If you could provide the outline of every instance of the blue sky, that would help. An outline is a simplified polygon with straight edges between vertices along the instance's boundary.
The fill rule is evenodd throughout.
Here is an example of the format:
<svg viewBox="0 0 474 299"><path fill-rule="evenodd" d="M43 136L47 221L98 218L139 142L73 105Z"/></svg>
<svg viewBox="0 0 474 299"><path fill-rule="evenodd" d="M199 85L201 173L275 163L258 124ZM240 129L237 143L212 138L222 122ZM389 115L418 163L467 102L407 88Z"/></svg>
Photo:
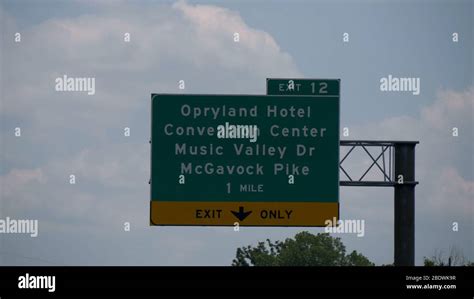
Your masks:
<svg viewBox="0 0 474 299"><path fill-rule="evenodd" d="M0 180L1 186L0 217L29 217L40 220L40 237L0 235L0 264L42 264L41 259L54 264L107 265L119 264L194 265L229 265L235 253L235 248L269 238L282 239L292 236L303 228L244 228L237 234L230 228L157 228L148 226L149 126L149 94L156 92L179 92L177 81L186 80L186 93L264 93L266 77L341 78L341 127L349 127L351 134L347 139L387 139L420 140L417 150L416 237L416 260L419 265L424 257L456 245L470 260L474 259L472 238L474 181L473 166L473 60L473 1L214 1L210 2L102 1L5 1L1 2L1 133ZM389 263L393 261L393 193L392 189L341 188L341 216L350 219L366 219L366 236L340 235L349 249L360 251L378 264ZM54 93L54 79L62 74L96 77L96 95ZM400 77L420 77L422 94L380 92L379 79L390 74ZM72 186L67 183L71 172L77 175L78 183ZM242 40L238 45L232 41L232 33L238 31ZM131 43L123 43L123 32L131 32ZM15 31L23 34L21 43L13 43ZM22 127L22 138L14 137L14 127ZM123 138L123 127L131 127L131 137ZM124 221L131 222L131 232L123 232ZM459 33L459 43L452 43L452 32ZM363 162L353 160L353 166L362 171ZM452 127L459 127L460 136L452 137ZM458 233L451 230L454 221L461 225ZM349 33L349 43L342 43L343 32ZM323 229L309 229L315 233Z"/></svg>

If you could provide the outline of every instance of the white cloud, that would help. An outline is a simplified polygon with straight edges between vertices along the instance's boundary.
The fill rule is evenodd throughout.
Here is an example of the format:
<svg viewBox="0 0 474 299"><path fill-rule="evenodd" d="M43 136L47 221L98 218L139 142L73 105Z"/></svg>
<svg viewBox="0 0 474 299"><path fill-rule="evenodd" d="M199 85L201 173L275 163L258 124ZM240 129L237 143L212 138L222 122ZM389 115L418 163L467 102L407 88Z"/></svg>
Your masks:
<svg viewBox="0 0 474 299"><path fill-rule="evenodd" d="M474 94L474 86L462 92L457 92L450 90L442 90L438 92L438 98L434 105L429 106L423 109L421 113L422 120L429 126L439 131L444 131L453 127L454 126L465 125L470 123L472 125L474 112L473 108ZM472 137L472 127L471 125L470 129Z"/></svg>
<svg viewBox="0 0 474 299"><path fill-rule="evenodd" d="M438 180L433 183L433 185L438 186L437 190L432 190L437 196L432 196L429 202L430 209L437 211L440 211L444 214L448 212L460 214L465 212L468 220L469 216L473 217L474 189L474 180L467 180L461 176L457 170L453 168L446 168L441 172L439 173Z"/></svg>
<svg viewBox="0 0 474 299"><path fill-rule="evenodd" d="M4 77L5 93L5 113L21 118L32 118L42 127L56 126L67 121L82 121L84 127L109 125L149 105L149 97L152 92L178 92L177 83L180 79L186 80L187 92L255 93L264 91L265 77L283 75L296 76L300 74L291 57L280 49L276 42L268 33L251 28L233 11L213 6L189 5L183 1L171 6L155 4L154 9L147 7L141 9L133 5L111 5L99 14L90 14L68 19L54 18L24 30L21 44L8 42L3 46L6 58L4 68L8 76ZM96 77L96 96L54 92L54 79L64 74L71 76L87 76ZM238 44L233 41L233 34L236 30L241 34L241 40ZM122 36L126 32L131 33L131 43L125 43ZM3 30L8 34L15 28L12 24Z"/></svg>
<svg viewBox="0 0 474 299"><path fill-rule="evenodd" d="M185 56L192 57L192 62L198 66L204 66L211 59L228 69L246 71L253 73L258 76L263 77L268 77L281 75L290 76L299 75L290 55L282 52L273 37L265 32L248 27L238 14L227 9L214 6L204 5L188 5L184 2L177 2L173 7L182 12L183 16L188 20L193 28L194 37L191 42L203 47L192 48L192 52ZM236 43L232 41L234 33L238 33L240 37L240 42ZM286 71L283 73L279 70L282 68ZM201 44L199 40L207 42ZM213 53L211 58L208 53ZM226 48L226 52L221 50ZM253 62L249 63L249 58Z"/></svg>
<svg viewBox="0 0 474 299"><path fill-rule="evenodd" d="M101 2L95 13L72 18L53 18L36 25L22 29L22 42L18 44L8 41L2 44L3 64L2 68L4 92L0 117L8 119L1 133L6 141L2 157L5 166L22 165L22 170L10 170L1 176L2 186L9 185L1 198L2 212L12 217L25 216L40 220L40 235L34 241L27 239L9 239L7 249L20 253L34 247L35 255L51 261L69 264L128 264L139 263L172 265L218 263L225 259L229 264L228 251L219 256L209 254L208 246L220 233L206 228L185 229L149 227L149 125L150 93L155 92L178 92L177 83L180 78L186 80L186 92L201 93L264 93L265 78L278 75L301 76L291 57L283 52L268 33L252 28L234 11L213 6L191 5L184 2L170 5L152 3L141 7L130 2ZM96 78L96 96L54 91L54 79L64 74L71 76L91 76ZM17 28L11 17L2 29L2 34L9 37ZM21 126L23 137L11 137L12 126ZM128 235L122 230L124 221L131 222L132 230ZM123 129L126 125L131 128L131 137L123 137ZM131 43L125 43L122 36L126 32L131 33ZM69 174L76 174L76 185L69 185ZM233 34L237 30L241 36L240 43L234 43ZM209 24L200 16L210 17L214 20ZM59 251L61 261L55 258ZM130 237L138 243L130 243Z"/></svg>
<svg viewBox="0 0 474 299"><path fill-rule="evenodd" d="M12 125L22 127L22 138L10 139L12 127L6 127L2 134L7 139L3 158L11 164L30 164L33 170L39 164L50 179L51 185L43 187L50 198L42 207L53 210L60 207L61 213L82 215L80 205L93 204L91 196L101 201L119 200L86 193L71 194L66 184L70 173L77 176L79 191L84 183L102 185L106 192L119 192L115 188L142 188L148 182L150 93L155 92L178 92L177 79L187 79L187 92L253 92L264 89L265 78L273 73L288 74L300 74L290 56L282 51L268 33L250 28L235 12L214 6L190 5L180 2L174 5L154 4L152 8L136 6L132 4L101 3L99 13L70 18L54 18L23 30L21 43L8 42L1 45L5 58L3 85L7 86L0 114L13 120ZM65 74L72 76L96 76L96 96L54 91L54 79ZM17 196L35 208L40 202L33 194L36 186L24 189L12 187ZM3 32L14 32L16 28L14 21L9 17ZM243 35L239 45L232 41L234 29ZM65 206L60 202L77 195L81 199ZM123 138L124 126L131 127L132 137ZM131 32L131 43L122 42L124 32ZM204 24L207 17L213 18L212 26ZM16 205L17 210L26 205Z"/></svg>
<svg viewBox="0 0 474 299"><path fill-rule="evenodd" d="M46 181L46 177L42 170L42 169L37 168L35 169L11 169L9 172L2 176L0 176L0 180L1 192L2 197L13 197L19 192L25 188L28 184L33 183L43 183Z"/></svg>

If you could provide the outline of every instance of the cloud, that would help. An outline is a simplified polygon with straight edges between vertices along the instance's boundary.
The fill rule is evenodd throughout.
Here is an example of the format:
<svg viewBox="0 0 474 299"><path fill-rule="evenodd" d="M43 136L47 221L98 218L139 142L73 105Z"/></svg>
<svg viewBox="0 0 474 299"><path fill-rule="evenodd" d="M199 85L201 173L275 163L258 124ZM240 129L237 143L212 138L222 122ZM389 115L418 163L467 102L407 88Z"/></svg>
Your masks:
<svg viewBox="0 0 474 299"><path fill-rule="evenodd" d="M133 3L93 2L84 5L97 6L94 13L65 18L55 17L34 25L21 27L22 41L16 44L7 38L2 45L2 84L4 88L0 116L6 125L2 127L2 171L0 178L2 185L2 213L11 217L27 217L40 220L40 233L37 239L2 236L7 251L39 257L60 264L209 264L230 263L229 251L210 256L208 247L217 236L229 236L224 230L212 231L207 228L163 228L149 227L149 166L150 94L154 92L179 92L178 80L186 80L186 93L264 93L266 76L301 75L289 54L283 52L270 34L248 26L236 12L215 6L193 5L182 2L172 5L152 3L141 6ZM96 77L96 93L93 97L80 93L55 92L54 79L65 74L71 77ZM12 36L19 28L12 17L6 16L9 20L2 29L3 36ZM122 229L125 221L131 222L132 231L128 234ZM18 126L22 131L22 137L16 137L10 133ZM123 137L123 127L131 127L131 137ZM240 32L240 43L233 42L233 32ZM76 185L69 184L69 174L76 174ZM123 39L126 32L131 33L131 43L125 43ZM33 260L26 260L26 264L38 264ZM231 237L230 246L239 238Z"/></svg>
<svg viewBox="0 0 474 299"><path fill-rule="evenodd" d="M290 55L283 53L272 36L265 32L248 27L238 14L227 9L219 7L206 5L189 5L181 1L174 4L173 7L181 12L185 18L192 25L194 33L192 42L198 44L198 40L206 41L203 47L193 48L193 52L185 56L192 57L191 62L198 66L203 67L212 59L224 67L236 71L247 71L261 77L269 76L290 75L294 76L298 74ZM237 43L233 42L234 33L238 33L241 41ZM286 73L281 73L279 69L282 66L275 64L275 61L283 65ZM252 57L254 63L248 64L248 57ZM208 53L213 53L213 57L211 58ZM226 48L226 52L221 50Z"/></svg>
<svg viewBox="0 0 474 299"><path fill-rule="evenodd" d="M45 183L46 179L45 175L41 169L37 168L35 169L12 169L6 174L0 177L0 184L2 192L2 197L12 197L14 196L28 185L32 183Z"/></svg>
<svg viewBox="0 0 474 299"><path fill-rule="evenodd" d="M283 52L268 33L251 28L233 11L213 6L190 5L182 1L171 6L157 4L155 9L141 9L133 5L111 5L100 14L89 14L67 19L57 18L50 19L22 31L22 43L6 42L4 48L6 58L4 64L5 72L4 85L8 87L5 96L5 111L10 117L14 115L20 118L31 117L42 126L56 126L67 121L62 116L67 115L69 121L87 121L84 126L110 125L127 115L149 105L149 97L152 92L178 92L178 80L186 80L186 92L218 92L231 93L242 92L249 93L264 92L265 77L281 75L299 76L299 72L290 55ZM97 96L54 92L54 79L64 74L71 76L85 76L96 77ZM13 34L15 26L7 24L3 32ZM239 44L233 41L233 32L242 34ZM131 43L125 43L123 39L126 32L131 33ZM33 110L26 115L25 109ZM106 113L108 117L100 117Z"/></svg>
<svg viewBox="0 0 474 299"><path fill-rule="evenodd" d="M462 92L457 92L450 90L442 90L438 91L438 98L434 105L428 106L421 111L422 120L429 126L439 131L443 131L461 122L461 124L470 123L472 124L473 111L474 87L472 87ZM472 125L470 129L472 135Z"/></svg>
<svg viewBox="0 0 474 299"><path fill-rule="evenodd" d="M443 214L449 211L459 214L462 213L466 213L466 220L470 215L472 218L473 211L474 181L463 178L455 168L445 168L439 175L437 181L433 182L433 185L439 186L438 190L432 190L437 193L430 201L430 208L436 211L442 211Z"/></svg>

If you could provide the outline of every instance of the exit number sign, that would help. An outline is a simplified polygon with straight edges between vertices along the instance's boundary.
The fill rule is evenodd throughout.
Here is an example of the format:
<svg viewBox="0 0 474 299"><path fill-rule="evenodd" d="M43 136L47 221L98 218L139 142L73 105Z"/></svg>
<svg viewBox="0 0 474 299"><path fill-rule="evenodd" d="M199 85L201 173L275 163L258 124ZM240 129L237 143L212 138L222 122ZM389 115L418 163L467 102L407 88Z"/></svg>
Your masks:
<svg viewBox="0 0 474 299"><path fill-rule="evenodd" d="M335 97L339 98L340 94L340 79L294 79L268 78L267 81L267 95L308 95L322 97Z"/></svg>

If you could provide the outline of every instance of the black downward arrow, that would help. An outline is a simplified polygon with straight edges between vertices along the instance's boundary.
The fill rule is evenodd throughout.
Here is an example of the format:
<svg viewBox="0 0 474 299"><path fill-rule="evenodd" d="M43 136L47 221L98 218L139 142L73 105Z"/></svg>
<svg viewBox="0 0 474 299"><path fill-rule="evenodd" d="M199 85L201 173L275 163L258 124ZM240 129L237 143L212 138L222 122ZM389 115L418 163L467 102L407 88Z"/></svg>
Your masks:
<svg viewBox="0 0 474 299"><path fill-rule="evenodd" d="M231 211L234 216L236 217L241 221L242 221L253 212L251 211L244 212L244 207L240 206L239 208L239 212Z"/></svg>

